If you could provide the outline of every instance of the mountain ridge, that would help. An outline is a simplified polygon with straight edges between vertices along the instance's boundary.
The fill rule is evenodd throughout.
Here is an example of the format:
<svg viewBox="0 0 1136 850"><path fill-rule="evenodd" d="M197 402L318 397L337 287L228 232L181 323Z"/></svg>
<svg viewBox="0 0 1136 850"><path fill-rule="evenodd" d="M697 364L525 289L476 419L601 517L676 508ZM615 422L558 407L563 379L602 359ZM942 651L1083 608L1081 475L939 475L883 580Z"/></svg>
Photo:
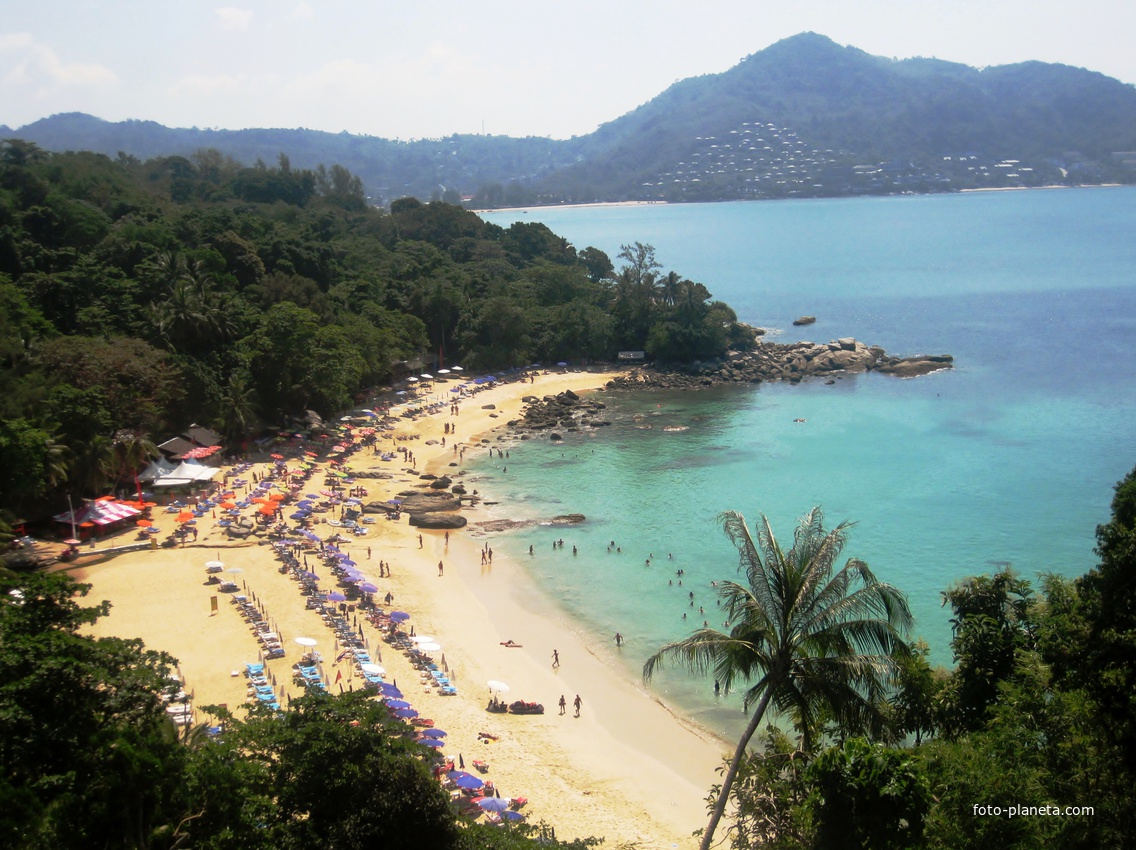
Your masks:
<svg viewBox="0 0 1136 850"><path fill-rule="evenodd" d="M1136 87L1085 69L1035 61L979 68L933 58L890 59L838 44L818 33L800 33L747 56L727 71L681 79L647 102L582 136L566 140L456 134L411 142L306 129L209 130L167 127L145 119L111 123L82 113L63 113L16 129L0 128L50 150L87 149L113 156L120 151L142 158L189 154L210 147L245 164L274 160L283 152L300 168L338 162L360 177L376 203L404 196L470 201L479 206L626 200L699 200L876 193L946 191L968 188L1136 181L1132 158L1115 155L1136 150Z"/></svg>

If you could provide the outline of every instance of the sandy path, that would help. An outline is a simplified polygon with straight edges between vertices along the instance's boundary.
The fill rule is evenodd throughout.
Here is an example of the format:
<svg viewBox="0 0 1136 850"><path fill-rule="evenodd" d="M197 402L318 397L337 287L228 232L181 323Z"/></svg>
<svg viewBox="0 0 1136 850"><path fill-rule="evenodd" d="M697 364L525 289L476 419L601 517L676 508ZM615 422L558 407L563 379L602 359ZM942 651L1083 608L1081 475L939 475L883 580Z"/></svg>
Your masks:
<svg viewBox="0 0 1136 850"><path fill-rule="evenodd" d="M364 629L372 651L417 709L449 732L443 752L470 765L474 757L490 762L489 774L504 796L527 796L529 820L551 822L560 838L593 835L650 848L694 846L690 833L705 822L704 798L727 746L678 720L636 682L602 663L562 612L534 586L520 566L497 554L492 566L481 566L482 540L467 529L459 532L422 531L410 527L404 519L398 523L382 519L344 547L384 595L391 591L395 609L408 611L417 634L431 634L440 645L460 693L450 697L425 692L407 658L380 641L369 623ZM268 664L285 696L297 694L289 672L304 650L293 642L299 636L316 638L332 688L354 686L347 663L336 665L334 638L313 611L307 611L294 581L280 574L270 546L231 541L205 517L197 544L176 549L124 554L94 565L88 549L75 576L94 585L90 598L112 600L112 614L97 625L96 633L143 637L148 647L165 650L176 656L197 705L220 703L236 708L245 700L244 677L231 675L258 657L258 644L228 598L205 583L204 562L217 558L241 573L224 574L256 597L283 637L287 656ZM445 422L453 423L467 446L517 414L521 397L600 387L612 376L598 373L538 375L535 384L501 384L463 401L458 417L442 412L399 425L397 433L415 454L416 470L359 451L349 463L353 471L377 469L394 474L393 479L365 481L369 500L386 498L420 482L418 471L455 473L451 436L446 448L424 444L443 435ZM507 698L542 702L547 711L538 717L486 713L491 678L509 683ZM380 559L391 564L392 578L378 579ZM584 702L580 718L573 717L572 700L578 693ZM556 704L562 693L568 701L567 714L560 717ZM174 525L168 514L156 515L164 532ZM498 737L493 743L478 742L481 730ZM551 668L552 649L559 651L561 667ZM500 642L511 639L524 647L507 649ZM209 602L217 594L220 609L213 614ZM316 529L324 538L333 530L323 524Z"/></svg>

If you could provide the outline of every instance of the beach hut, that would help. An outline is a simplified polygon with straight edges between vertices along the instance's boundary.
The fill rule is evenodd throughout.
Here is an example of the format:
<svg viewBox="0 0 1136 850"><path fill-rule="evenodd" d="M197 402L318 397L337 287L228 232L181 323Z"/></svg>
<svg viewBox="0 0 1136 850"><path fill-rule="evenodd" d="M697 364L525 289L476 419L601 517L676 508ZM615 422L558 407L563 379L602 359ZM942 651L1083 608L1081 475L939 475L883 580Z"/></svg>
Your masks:
<svg viewBox="0 0 1136 850"><path fill-rule="evenodd" d="M103 533L108 530L118 530L141 515L142 511L132 505L109 498L86 501L83 506L54 516L55 521L64 525L69 537L72 528L76 529L80 537L84 538L94 533Z"/></svg>

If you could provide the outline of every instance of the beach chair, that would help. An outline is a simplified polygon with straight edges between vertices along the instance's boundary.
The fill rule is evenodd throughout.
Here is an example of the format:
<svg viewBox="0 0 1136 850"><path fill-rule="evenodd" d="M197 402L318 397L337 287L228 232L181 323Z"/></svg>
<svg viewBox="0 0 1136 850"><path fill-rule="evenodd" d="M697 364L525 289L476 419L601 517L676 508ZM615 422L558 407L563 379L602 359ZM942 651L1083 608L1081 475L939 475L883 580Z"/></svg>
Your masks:
<svg viewBox="0 0 1136 850"><path fill-rule="evenodd" d="M246 675L250 676L255 675L263 675L265 672L265 665L262 663L246 663Z"/></svg>

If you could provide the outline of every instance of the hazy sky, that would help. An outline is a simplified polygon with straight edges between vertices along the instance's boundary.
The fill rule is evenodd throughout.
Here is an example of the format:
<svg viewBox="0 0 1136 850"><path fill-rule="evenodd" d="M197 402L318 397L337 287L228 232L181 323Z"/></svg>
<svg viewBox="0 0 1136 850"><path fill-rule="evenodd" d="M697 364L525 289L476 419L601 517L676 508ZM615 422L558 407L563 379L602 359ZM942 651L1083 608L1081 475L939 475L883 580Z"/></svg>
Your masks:
<svg viewBox="0 0 1136 850"><path fill-rule="evenodd" d="M784 37L812 30L879 56L930 56L981 67L1035 59L1088 68L1136 84L1136 0L731 0L574 0L570 2L507 0L232 0L232 4L191 0L0 0L0 123L14 128L58 112L83 111L109 120L146 119L177 127L301 127L406 139L473 133L564 138L588 133L654 97L678 79L722 71Z"/></svg>

